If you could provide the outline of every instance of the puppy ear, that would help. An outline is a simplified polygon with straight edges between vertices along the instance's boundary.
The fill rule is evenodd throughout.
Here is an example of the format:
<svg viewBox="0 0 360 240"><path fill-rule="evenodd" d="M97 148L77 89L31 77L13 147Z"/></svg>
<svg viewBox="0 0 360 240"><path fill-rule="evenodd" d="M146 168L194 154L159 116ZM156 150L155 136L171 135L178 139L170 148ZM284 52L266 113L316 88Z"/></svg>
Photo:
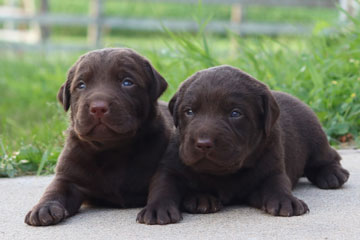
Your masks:
<svg viewBox="0 0 360 240"><path fill-rule="evenodd" d="M178 122L177 109L177 104L178 106L177 101L178 95L179 95L177 91L174 96L173 96L169 102L168 107L168 108L170 112L173 117L174 123L176 127L178 126Z"/></svg>
<svg viewBox="0 0 360 240"><path fill-rule="evenodd" d="M168 85L166 81L156 69L151 65L149 61L145 60L146 64L146 68L147 68L152 80L150 87L150 97L153 102L157 100L166 89Z"/></svg>
<svg viewBox="0 0 360 240"><path fill-rule="evenodd" d="M68 71L67 80L59 89L57 97L59 101L63 106L65 111L69 111L68 110L70 106L70 87L72 80L74 76L75 70L75 66L74 66Z"/></svg>
<svg viewBox="0 0 360 240"><path fill-rule="evenodd" d="M280 112L279 106L278 105L275 99L272 94L268 91L263 96L262 94L263 110L263 116L264 126L265 136L267 137L271 134L271 130L279 116Z"/></svg>

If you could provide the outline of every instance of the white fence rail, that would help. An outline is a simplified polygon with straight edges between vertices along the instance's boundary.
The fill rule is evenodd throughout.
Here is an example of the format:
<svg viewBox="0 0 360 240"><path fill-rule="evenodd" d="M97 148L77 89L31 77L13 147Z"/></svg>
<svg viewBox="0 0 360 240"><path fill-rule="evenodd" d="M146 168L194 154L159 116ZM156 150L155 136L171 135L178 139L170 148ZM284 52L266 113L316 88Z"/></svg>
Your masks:
<svg viewBox="0 0 360 240"><path fill-rule="evenodd" d="M35 24L36 31L31 32L37 36L32 39L33 46L40 46L49 39L49 29L52 26L88 26L88 33L89 47L100 47L102 44L103 28L111 28L131 30L152 31L161 30L163 26L173 31L197 31L198 27L196 22L189 20L159 19L150 19L111 17L105 16L103 11L105 2L113 0L89 0L90 12L88 16L84 15L76 15L54 14L49 12L49 0L40 0L40 11L36 13L33 11L10 11L10 8L0 8L0 23L16 25L30 23ZM207 24L206 31L218 33L224 33L227 31L231 31L241 34L266 34L270 35L279 34L285 35L302 34L310 32L312 26L306 25L282 23L254 23L243 21L243 7L251 5L284 6L293 6L334 8L338 5L340 5L353 15L359 3L355 0L323 0L202 0L202 4L217 4L230 5L232 8L230 21L212 21ZM171 2L179 3L179 7L183 4L198 4L198 0L136 0L136 2L152 3L155 2ZM19 47L26 38L20 34L18 43L15 46ZM9 36L12 34L6 30L0 35L0 41L2 36ZM29 4L30 0L21 0ZM16 28L11 30L16 33ZM66 48L73 49L71 46ZM342 15L342 19L346 15Z"/></svg>

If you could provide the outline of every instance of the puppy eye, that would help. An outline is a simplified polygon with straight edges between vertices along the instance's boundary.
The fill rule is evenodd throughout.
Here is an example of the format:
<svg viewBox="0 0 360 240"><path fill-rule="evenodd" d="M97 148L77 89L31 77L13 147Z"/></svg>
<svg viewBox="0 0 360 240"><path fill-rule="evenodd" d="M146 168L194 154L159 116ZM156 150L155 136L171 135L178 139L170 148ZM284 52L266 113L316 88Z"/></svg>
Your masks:
<svg viewBox="0 0 360 240"><path fill-rule="evenodd" d="M193 113L192 109L189 109L185 111L185 114L188 116L193 116L194 115L194 111Z"/></svg>
<svg viewBox="0 0 360 240"><path fill-rule="evenodd" d="M239 118L243 115L240 111L236 110L233 110L230 115L231 118Z"/></svg>
<svg viewBox="0 0 360 240"><path fill-rule="evenodd" d="M85 89L86 88L86 84L82 81L81 80L77 86L77 89Z"/></svg>
<svg viewBox="0 0 360 240"><path fill-rule="evenodd" d="M125 78L122 83L122 86L127 87L132 86L134 84L131 80L130 78Z"/></svg>

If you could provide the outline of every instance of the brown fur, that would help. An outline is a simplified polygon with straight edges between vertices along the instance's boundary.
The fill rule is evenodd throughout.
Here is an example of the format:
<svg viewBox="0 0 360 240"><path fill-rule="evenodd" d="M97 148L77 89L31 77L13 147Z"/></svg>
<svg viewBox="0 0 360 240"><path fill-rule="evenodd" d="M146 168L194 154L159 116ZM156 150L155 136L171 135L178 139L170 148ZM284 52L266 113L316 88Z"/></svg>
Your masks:
<svg viewBox="0 0 360 240"><path fill-rule="evenodd" d="M117 49L106 49L90 52L79 58L69 71L67 81L59 90L58 98L66 111L71 107L71 124L68 129L65 146L59 158L54 179L47 189L37 205L26 215L25 222L30 225L39 226L56 224L65 218L74 215L85 201L92 203L116 207L137 207L145 205L150 180L167 146L171 131L173 127L171 116L168 112L166 104L162 103L158 105L157 100L166 88L167 84L163 78L151 65L149 61L132 50L123 48Z"/></svg>
<svg viewBox="0 0 360 240"><path fill-rule="evenodd" d="M139 213L137 219L140 223L153 224L166 224L181 221L181 209L191 213L207 213L219 211L223 205L245 203L251 206L262 209L272 215L289 216L302 215L308 211L307 205L301 200L292 195L291 191L300 177L304 175L313 183L322 189L339 188L347 181L349 174L340 164L340 157L335 150L331 148L316 116L310 108L297 99L285 93L270 91L267 86L240 70L229 66L220 66L198 72L185 81L170 102L169 108L173 115L178 132L169 145L160 167L153 179L150 189L147 206Z"/></svg>

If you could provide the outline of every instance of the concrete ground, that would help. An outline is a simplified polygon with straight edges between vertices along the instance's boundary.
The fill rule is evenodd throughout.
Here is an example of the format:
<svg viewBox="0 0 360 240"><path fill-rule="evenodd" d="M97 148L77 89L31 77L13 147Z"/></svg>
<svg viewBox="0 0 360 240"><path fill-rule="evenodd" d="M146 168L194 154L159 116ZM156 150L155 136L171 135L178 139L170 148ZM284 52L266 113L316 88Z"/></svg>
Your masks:
<svg viewBox="0 0 360 240"><path fill-rule="evenodd" d="M184 214L182 223L164 226L149 226L136 223L135 219L139 209L81 209L80 213L55 226L45 227L32 227L24 224L24 216L39 199L52 177L22 177L11 179L0 179L0 240L15 239L75 239L79 240L102 239L293 239L360 239L360 150L344 150L339 152L343 158L342 165L350 171L350 178L343 188L336 190L321 190L312 185L305 179L301 180L294 192L295 195L306 202L310 209L310 213L297 217L274 217L266 214L259 210L244 206L228 207L218 213L205 215L198 215Z"/></svg>

